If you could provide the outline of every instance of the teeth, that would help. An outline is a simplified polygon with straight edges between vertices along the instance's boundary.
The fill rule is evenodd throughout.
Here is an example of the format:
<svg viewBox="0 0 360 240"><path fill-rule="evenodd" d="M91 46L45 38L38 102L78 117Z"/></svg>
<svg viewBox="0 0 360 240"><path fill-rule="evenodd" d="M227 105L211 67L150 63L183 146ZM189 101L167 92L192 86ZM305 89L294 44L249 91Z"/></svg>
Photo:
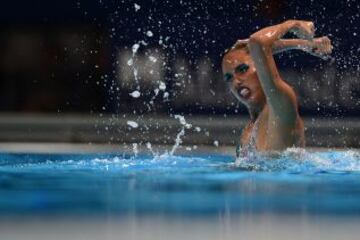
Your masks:
<svg viewBox="0 0 360 240"><path fill-rule="evenodd" d="M246 97L249 93L250 92L249 89L245 88L243 88L242 90L241 88L240 94L241 96Z"/></svg>

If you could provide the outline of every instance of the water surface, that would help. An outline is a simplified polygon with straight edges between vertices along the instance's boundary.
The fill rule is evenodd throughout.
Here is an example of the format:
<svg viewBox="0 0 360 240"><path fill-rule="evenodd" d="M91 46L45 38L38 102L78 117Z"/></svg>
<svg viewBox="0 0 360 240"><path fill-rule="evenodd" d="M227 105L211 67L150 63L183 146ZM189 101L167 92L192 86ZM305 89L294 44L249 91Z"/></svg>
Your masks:
<svg viewBox="0 0 360 240"><path fill-rule="evenodd" d="M213 215L229 213L236 214L247 213L306 214L360 216L360 153L355 151L333 151L311 152L300 150L290 150L278 156L253 156L248 159L241 159L236 162L233 156L214 154L164 155L155 157L151 155L106 154L11 154L1 153L0 158L0 212L1 216L12 215L59 215L134 215L153 214L181 216L186 215Z"/></svg>

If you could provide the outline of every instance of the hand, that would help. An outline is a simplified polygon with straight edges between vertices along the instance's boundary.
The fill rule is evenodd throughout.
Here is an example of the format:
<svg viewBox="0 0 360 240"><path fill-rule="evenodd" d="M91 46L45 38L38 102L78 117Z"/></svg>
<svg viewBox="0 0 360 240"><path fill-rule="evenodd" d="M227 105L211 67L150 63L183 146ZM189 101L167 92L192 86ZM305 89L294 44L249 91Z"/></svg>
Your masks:
<svg viewBox="0 0 360 240"><path fill-rule="evenodd" d="M314 23L310 21L292 20L288 21L288 24L293 24L294 26L291 31L293 33L298 37L302 39L311 40L313 39L315 34L315 30Z"/></svg>
<svg viewBox="0 0 360 240"><path fill-rule="evenodd" d="M331 54L333 47L331 43L331 41L327 36L323 36L325 37L315 38L312 43L312 48L309 53L313 55L324 59L328 59L330 54Z"/></svg>

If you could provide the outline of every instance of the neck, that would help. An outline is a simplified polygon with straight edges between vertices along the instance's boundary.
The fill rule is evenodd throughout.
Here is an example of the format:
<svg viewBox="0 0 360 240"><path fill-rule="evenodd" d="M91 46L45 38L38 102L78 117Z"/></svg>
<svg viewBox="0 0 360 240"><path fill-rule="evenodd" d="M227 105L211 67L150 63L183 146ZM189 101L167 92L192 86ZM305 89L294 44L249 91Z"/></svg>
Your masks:
<svg viewBox="0 0 360 240"><path fill-rule="evenodd" d="M260 104L260 105L248 107L249 115L250 113L250 118L252 122L255 122L258 117L262 111L264 107L265 104Z"/></svg>

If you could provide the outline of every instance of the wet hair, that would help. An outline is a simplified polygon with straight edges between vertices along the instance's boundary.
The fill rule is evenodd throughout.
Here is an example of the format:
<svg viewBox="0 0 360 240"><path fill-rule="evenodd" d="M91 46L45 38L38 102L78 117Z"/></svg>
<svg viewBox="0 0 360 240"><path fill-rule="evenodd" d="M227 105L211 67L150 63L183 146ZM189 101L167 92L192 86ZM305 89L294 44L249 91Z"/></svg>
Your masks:
<svg viewBox="0 0 360 240"><path fill-rule="evenodd" d="M250 53L248 48L248 44L240 41L238 40L230 49L226 49L224 55L224 56L233 51L238 50L243 50L247 53L249 54Z"/></svg>

